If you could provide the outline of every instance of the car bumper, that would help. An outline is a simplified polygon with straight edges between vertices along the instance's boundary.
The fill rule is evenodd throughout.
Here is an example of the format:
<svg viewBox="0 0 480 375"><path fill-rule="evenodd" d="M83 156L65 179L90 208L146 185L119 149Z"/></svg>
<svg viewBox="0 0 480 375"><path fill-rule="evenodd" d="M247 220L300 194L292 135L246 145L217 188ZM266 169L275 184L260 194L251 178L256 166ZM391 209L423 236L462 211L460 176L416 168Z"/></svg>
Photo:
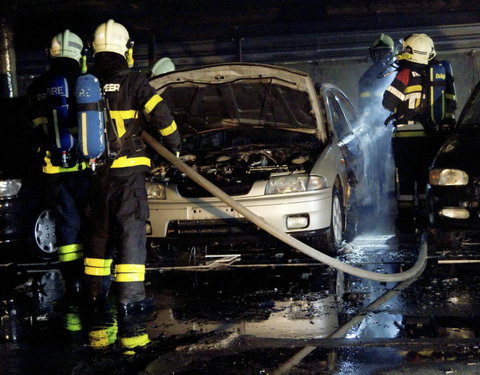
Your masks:
<svg viewBox="0 0 480 375"><path fill-rule="evenodd" d="M442 230L480 230L480 196L474 188L468 186L464 187L441 187L428 185L427 189L427 193L426 197L428 206L429 218L430 225L434 228Z"/></svg>
<svg viewBox="0 0 480 375"><path fill-rule="evenodd" d="M232 242L235 237L241 236L243 240L249 236L256 238L264 232L225 203L216 198L206 198L202 199L149 200L150 215L147 233L147 237L182 240L188 237L193 237L200 241L205 238L228 237ZM236 197L236 201L278 230L295 236L323 230L329 227L331 211L331 189L326 189L321 191L257 197Z"/></svg>

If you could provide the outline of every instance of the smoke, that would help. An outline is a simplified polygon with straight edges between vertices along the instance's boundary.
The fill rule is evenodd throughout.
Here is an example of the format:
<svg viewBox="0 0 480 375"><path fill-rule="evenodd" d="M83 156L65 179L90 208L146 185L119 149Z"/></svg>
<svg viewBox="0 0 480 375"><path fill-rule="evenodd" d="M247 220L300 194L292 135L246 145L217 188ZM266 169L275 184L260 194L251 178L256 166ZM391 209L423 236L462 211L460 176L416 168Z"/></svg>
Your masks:
<svg viewBox="0 0 480 375"><path fill-rule="evenodd" d="M359 214L360 220L360 229L365 232L384 233L388 233L393 232L393 219L395 215L396 206L395 201L395 170L391 145L391 135L392 129L391 125L385 127L384 122L389 115L389 112L385 110L378 101L373 101L364 106L360 119L360 130L359 132L362 136L360 142L364 142L363 152L364 163L363 186L361 188L367 197L366 204L361 206Z"/></svg>

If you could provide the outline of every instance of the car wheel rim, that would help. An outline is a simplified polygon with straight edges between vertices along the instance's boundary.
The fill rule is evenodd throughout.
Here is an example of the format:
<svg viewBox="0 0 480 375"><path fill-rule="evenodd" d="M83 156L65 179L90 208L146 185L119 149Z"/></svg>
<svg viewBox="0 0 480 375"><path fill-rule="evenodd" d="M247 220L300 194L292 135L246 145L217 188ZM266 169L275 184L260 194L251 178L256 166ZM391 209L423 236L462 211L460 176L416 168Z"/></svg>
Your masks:
<svg viewBox="0 0 480 375"><path fill-rule="evenodd" d="M334 198L332 210L332 223L333 237L336 245L340 244L342 240L342 232L343 228L342 221L342 211L339 197L335 194Z"/></svg>
<svg viewBox="0 0 480 375"><path fill-rule="evenodd" d="M39 214L35 224L34 233L35 240L38 247L42 252L49 254L56 252L57 249L56 244L55 225L55 221L52 210L45 210Z"/></svg>

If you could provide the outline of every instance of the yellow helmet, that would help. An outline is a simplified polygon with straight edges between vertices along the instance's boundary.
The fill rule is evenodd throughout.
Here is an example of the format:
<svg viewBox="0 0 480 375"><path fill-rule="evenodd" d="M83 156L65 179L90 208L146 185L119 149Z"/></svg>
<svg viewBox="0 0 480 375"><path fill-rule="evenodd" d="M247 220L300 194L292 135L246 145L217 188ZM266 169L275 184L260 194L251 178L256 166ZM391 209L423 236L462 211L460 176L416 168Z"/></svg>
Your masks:
<svg viewBox="0 0 480 375"><path fill-rule="evenodd" d="M111 52L119 54L125 57L129 47L129 34L126 28L122 25L111 19L104 23L103 23L97 27L94 34L93 43L94 55L99 52Z"/></svg>
<svg viewBox="0 0 480 375"><path fill-rule="evenodd" d="M77 61L80 61L82 54L83 47L83 43L80 37L67 29L63 32L58 34L53 37L51 43L49 51L51 57L53 58L64 57L73 59Z"/></svg>
<svg viewBox="0 0 480 375"><path fill-rule="evenodd" d="M410 61L421 64L426 64L436 56L436 53L432 39L428 35L424 34L412 34L406 38L403 42L403 48L401 54L397 56L397 60L405 60Z"/></svg>

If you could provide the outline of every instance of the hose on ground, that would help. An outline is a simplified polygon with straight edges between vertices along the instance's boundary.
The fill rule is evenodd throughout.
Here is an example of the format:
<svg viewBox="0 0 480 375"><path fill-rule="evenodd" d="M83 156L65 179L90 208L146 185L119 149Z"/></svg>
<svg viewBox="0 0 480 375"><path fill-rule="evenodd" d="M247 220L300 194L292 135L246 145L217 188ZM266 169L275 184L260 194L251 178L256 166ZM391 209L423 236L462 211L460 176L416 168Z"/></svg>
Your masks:
<svg viewBox="0 0 480 375"><path fill-rule="evenodd" d="M157 140L147 133L143 131L142 139L164 158L181 171L185 173L188 177L249 220L253 223L284 243L312 258L336 269L357 277L382 282L398 282L406 280L415 276L421 273L426 263L427 253L427 249L426 240L422 242L417 260L411 268L403 272L388 274L384 274L366 270L355 267L340 261L325 254L313 248L291 236L278 230L263 219L242 205L205 178L174 155L162 145Z"/></svg>

